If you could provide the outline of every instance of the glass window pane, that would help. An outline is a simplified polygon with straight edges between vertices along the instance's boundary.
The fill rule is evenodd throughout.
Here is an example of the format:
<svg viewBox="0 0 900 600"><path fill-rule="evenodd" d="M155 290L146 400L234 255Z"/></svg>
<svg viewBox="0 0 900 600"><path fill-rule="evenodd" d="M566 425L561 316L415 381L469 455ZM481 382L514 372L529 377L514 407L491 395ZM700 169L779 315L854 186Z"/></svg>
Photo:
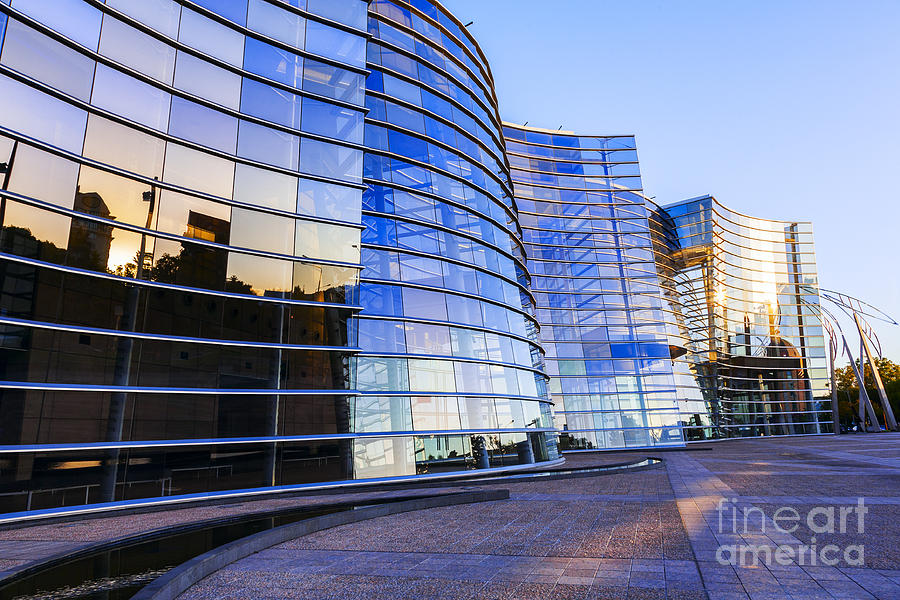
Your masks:
<svg viewBox="0 0 900 600"><path fill-rule="evenodd" d="M402 353L406 352L403 322L368 319L359 319L359 346L367 352L378 353Z"/></svg>
<svg viewBox="0 0 900 600"><path fill-rule="evenodd" d="M234 110L239 109L241 94L241 76L213 65L189 54L179 51L177 57L174 81L174 85L178 88Z"/></svg>
<svg viewBox="0 0 900 600"><path fill-rule="evenodd" d="M404 312L404 315L411 318L417 318L441 321L447 321L447 310L443 293L404 287L402 292Z"/></svg>
<svg viewBox="0 0 900 600"><path fill-rule="evenodd" d="M241 94L241 112L292 128L299 129L300 121L301 102L299 97L292 93L249 78L244 78Z"/></svg>
<svg viewBox="0 0 900 600"><path fill-rule="evenodd" d="M304 67L304 76L303 89L310 92L359 105L363 103L364 80L362 75L310 59L306 59Z"/></svg>
<svg viewBox="0 0 900 600"><path fill-rule="evenodd" d="M167 148L164 175L165 181L193 190L204 192L225 198L231 198L233 187L234 162L175 144L169 143Z"/></svg>
<svg viewBox="0 0 900 600"><path fill-rule="evenodd" d="M409 389L408 369L406 359L359 356L356 360L357 389L361 391L404 391Z"/></svg>
<svg viewBox="0 0 900 600"><path fill-rule="evenodd" d="M101 15L99 10L80 0L14 0L12 6L71 39L92 50L96 50L100 33Z"/></svg>
<svg viewBox="0 0 900 600"><path fill-rule="evenodd" d="M0 124L10 129L75 153L80 153L84 140L84 133L87 116L86 112L0 74L0 88L3 92L0 96Z"/></svg>
<svg viewBox="0 0 900 600"><path fill-rule="evenodd" d="M438 392L456 392L456 386L454 368L454 363L449 361L418 359L409 359L409 383L411 391Z"/></svg>
<svg viewBox="0 0 900 600"><path fill-rule="evenodd" d="M4 229L4 247L14 254L20 254L52 262L59 263L65 260L72 220L66 216L45 211L31 206L7 200L2 225Z"/></svg>
<svg viewBox="0 0 900 600"><path fill-rule="evenodd" d="M457 397L412 397L411 404L413 426L416 431L453 430L460 430L460 418Z"/></svg>
<svg viewBox="0 0 900 600"><path fill-rule="evenodd" d="M299 158L299 137L291 134L246 121L241 121L238 142L238 156L249 159L293 170L297 169Z"/></svg>
<svg viewBox="0 0 900 600"><path fill-rule="evenodd" d="M20 144L17 151L14 167L11 172L8 189L19 194L48 202L66 208L72 208L78 174L78 164L24 144Z"/></svg>
<svg viewBox="0 0 900 600"><path fill-rule="evenodd" d="M2 48L2 63L53 87L86 101L90 98L94 67L94 61L11 18L8 24L6 36Z"/></svg>
<svg viewBox="0 0 900 600"><path fill-rule="evenodd" d="M360 233L358 229L327 224L302 221L297 221L294 252L295 256L315 258L347 262L358 263L360 256L359 245Z"/></svg>
<svg viewBox="0 0 900 600"><path fill-rule="evenodd" d="M78 181L78 190L75 194L74 210L100 216L120 222L133 224L142 227L146 227L150 203L143 200L143 193L150 191L150 185L140 182L83 166ZM135 262L134 246L129 236L116 230L111 237L107 236L105 245L91 244L93 252L96 256L93 261L99 263L98 267L106 268L109 264L114 271L115 266ZM99 232L103 226L95 226ZM151 220L150 227L155 226Z"/></svg>
<svg viewBox="0 0 900 600"><path fill-rule="evenodd" d="M178 39L191 47L238 67L242 67L243 59L244 36L238 32L188 9L184 8L182 12Z"/></svg>
<svg viewBox="0 0 900 600"><path fill-rule="evenodd" d="M230 239L230 230L231 210L230 206L174 192L164 190L160 193L157 228L161 231L185 237L201 239L223 244L228 244Z"/></svg>
<svg viewBox="0 0 900 600"><path fill-rule="evenodd" d="M204 7L217 14L220 15L233 22L242 25L246 25L247 13L247 0L229 0L225 2L218 0L193 0L198 5Z"/></svg>
<svg viewBox="0 0 900 600"><path fill-rule="evenodd" d="M302 85L303 67L303 61L302 57L252 37L246 40L244 60L244 68L248 71L299 89Z"/></svg>
<svg viewBox="0 0 900 600"><path fill-rule="evenodd" d="M302 131L323 135L345 141L362 144L363 140L363 114L360 112L310 98L302 98Z"/></svg>
<svg viewBox="0 0 900 600"><path fill-rule="evenodd" d="M256 256L231 252L228 259L227 278L225 285L225 290L264 296L274 292L280 294L291 291L292 281L292 265L291 261Z"/></svg>
<svg viewBox="0 0 900 600"><path fill-rule="evenodd" d="M231 154L235 152L237 136L238 122L236 118L176 96L172 100L171 112L169 124L169 133L174 136Z"/></svg>
<svg viewBox="0 0 900 600"><path fill-rule="evenodd" d="M362 177L362 152L358 150L310 139L301 140L300 171L304 173L339 179L354 183L361 183Z"/></svg>
<svg viewBox="0 0 900 600"><path fill-rule="evenodd" d="M232 246L290 255L293 250L294 219L235 207L232 211L231 242Z"/></svg>
<svg viewBox="0 0 900 600"><path fill-rule="evenodd" d="M489 398L474 398L469 397L460 399L461 428L466 429L493 429L498 428L497 418L494 406L494 400Z"/></svg>
<svg viewBox="0 0 900 600"><path fill-rule="evenodd" d="M448 326L414 323L406 323L405 328L407 349L410 354L423 354L452 356L450 333Z"/></svg>
<svg viewBox="0 0 900 600"><path fill-rule="evenodd" d="M313 53L356 66L364 66L366 45L365 38L358 35L334 28L315 21L309 21L307 25L306 38L306 50Z"/></svg>
<svg viewBox="0 0 900 600"><path fill-rule="evenodd" d="M358 432L397 431L412 431L412 421L409 398L403 397L359 396L354 400L353 431Z"/></svg>
<svg viewBox="0 0 900 600"><path fill-rule="evenodd" d="M181 6L173 0L142 0L138 2L131 0L106 0L106 5L122 12L134 18L144 24L174 39L177 37Z"/></svg>
<svg viewBox="0 0 900 600"><path fill-rule="evenodd" d="M362 190L334 184L300 178L297 207L297 213L310 215L355 223L361 223Z"/></svg>
<svg viewBox="0 0 900 600"><path fill-rule="evenodd" d="M161 177L165 148L165 141L161 139L105 119L96 115L90 115L84 142L84 156L88 157L131 172L149 177Z"/></svg>
<svg viewBox="0 0 900 600"><path fill-rule="evenodd" d="M365 29L367 12L365 4L355 0L308 0L307 7L310 12L359 29Z"/></svg>
<svg viewBox="0 0 900 600"><path fill-rule="evenodd" d="M455 365L456 379L458 391L468 393L493 393L489 364L471 363L457 362Z"/></svg>
<svg viewBox="0 0 900 600"><path fill-rule="evenodd" d="M110 111L116 114L161 131L166 131L169 113L170 94L150 85L103 65L97 65L92 98L92 104Z"/></svg>
<svg viewBox="0 0 900 600"><path fill-rule="evenodd" d="M173 79L176 52L173 47L142 32L108 15L104 15L99 52L123 64L170 85Z"/></svg>
<svg viewBox="0 0 900 600"><path fill-rule="evenodd" d="M266 170L243 164L237 164L235 169L234 200L260 206L264 206L292 212L295 208L295 199L297 192L297 178L284 174Z"/></svg>
<svg viewBox="0 0 900 600"><path fill-rule="evenodd" d="M416 474L413 438L403 438L369 439L356 439L353 443L353 460L354 476L359 479L403 476Z"/></svg>
<svg viewBox="0 0 900 600"><path fill-rule="evenodd" d="M248 27L253 30L295 47L302 50L304 45L305 19L301 16L283 9L265 0L250 0L248 12Z"/></svg>

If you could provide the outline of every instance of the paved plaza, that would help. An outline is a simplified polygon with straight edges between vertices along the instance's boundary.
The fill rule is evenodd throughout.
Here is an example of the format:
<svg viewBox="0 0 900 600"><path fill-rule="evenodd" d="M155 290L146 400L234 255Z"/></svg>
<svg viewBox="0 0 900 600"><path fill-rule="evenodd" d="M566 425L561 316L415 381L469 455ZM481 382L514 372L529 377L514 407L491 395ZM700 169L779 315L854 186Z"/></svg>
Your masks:
<svg viewBox="0 0 900 600"><path fill-rule="evenodd" d="M900 434L741 440L705 444L689 451L660 453L665 464L649 470L584 478L496 484L511 490L510 500L439 508L389 516L326 530L281 544L241 560L199 582L181 596L181 600L319 599L684 599L897 599L900 591ZM586 453L568 456L568 464L592 464L636 456ZM835 515L835 525L827 532L829 507ZM740 556L741 548L755 549L757 560L750 553ZM862 518L854 511L863 497ZM844 528L838 527L843 508Z"/></svg>

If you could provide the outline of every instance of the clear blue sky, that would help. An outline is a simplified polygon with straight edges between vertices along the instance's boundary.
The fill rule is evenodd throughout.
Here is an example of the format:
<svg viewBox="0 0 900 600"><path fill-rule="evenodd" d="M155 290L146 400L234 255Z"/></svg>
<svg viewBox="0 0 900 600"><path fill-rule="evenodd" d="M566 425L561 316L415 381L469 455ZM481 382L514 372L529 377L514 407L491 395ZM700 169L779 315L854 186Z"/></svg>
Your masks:
<svg viewBox="0 0 900 600"><path fill-rule="evenodd" d="M559 127L587 134L636 134L645 191L663 204L707 193L736 210L764 218L813 220L821 287L844 291L869 301L900 320L900 67L900 0L757 0L752 2L677 0L446 0L444 5L469 26L491 63L504 120L555 129ZM878 326L887 356L900 363L900 326Z"/></svg>

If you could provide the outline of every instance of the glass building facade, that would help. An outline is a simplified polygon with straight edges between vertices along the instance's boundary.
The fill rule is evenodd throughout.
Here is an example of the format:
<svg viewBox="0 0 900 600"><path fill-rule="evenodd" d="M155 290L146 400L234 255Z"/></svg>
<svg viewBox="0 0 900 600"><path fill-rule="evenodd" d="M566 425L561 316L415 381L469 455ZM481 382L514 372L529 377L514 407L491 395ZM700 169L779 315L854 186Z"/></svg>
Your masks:
<svg viewBox="0 0 900 600"><path fill-rule="evenodd" d="M669 346L646 206L633 136L598 137L506 125L505 134L522 229L525 237L549 374L562 450L639 447L683 444Z"/></svg>
<svg viewBox="0 0 900 600"><path fill-rule="evenodd" d="M5 163L0 210L0 512L32 511L63 506L351 479L351 356L357 351L355 324L359 290L367 3L356 0L233 1L111 0L16 0L0 4L0 162Z"/></svg>
<svg viewBox="0 0 900 600"><path fill-rule="evenodd" d="M693 440L770 435L822 434L832 432L831 400L822 325L811 223L766 220L747 216L724 207L714 197L706 196L663 207L653 207L651 220L672 345L678 394L685 439Z"/></svg>
<svg viewBox="0 0 900 600"><path fill-rule="evenodd" d="M0 193L0 512L11 513L114 502L127 503L470 470L559 461L534 313L491 77L484 57L458 21L436 5L340 0L106 0L0 0Z"/></svg>
<svg viewBox="0 0 900 600"><path fill-rule="evenodd" d="M85 507L96 508L411 478L448 477L479 469L516 469L562 462L560 451L679 445L686 439L828 432L824 361L809 224L751 220L704 198L661 209L644 198L633 137L587 136L502 124L490 66L464 25L433 0L0 0L0 508L1 520Z"/></svg>
<svg viewBox="0 0 900 600"><path fill-rule="evenodd" d="M360 440L354 456L358 465L383 475L407 475L476 468L507 467L559 459L527 273L506 160L492 77L483 55L464 27L436 3L376 0L371 3L366 115L363 216L361 303L365 307L359 318L360 353L354 370L358 391L354 423L359 431L408 432L388 440Z"/></svg>

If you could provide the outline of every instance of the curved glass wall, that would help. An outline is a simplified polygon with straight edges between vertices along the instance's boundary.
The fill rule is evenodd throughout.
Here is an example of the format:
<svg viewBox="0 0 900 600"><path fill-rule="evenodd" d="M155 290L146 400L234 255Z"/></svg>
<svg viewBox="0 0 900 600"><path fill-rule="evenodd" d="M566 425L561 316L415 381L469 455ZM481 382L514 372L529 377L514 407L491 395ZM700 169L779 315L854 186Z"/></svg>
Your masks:
<svg viewBox="0 0 900 600"><path fill-rule="evenodd" d="M354 478L350 365L357 348L355 321L359 298L366 20L367 4L359 0L194 0L6 0L0 4L0 192L0 513L32 510L340 480Z"/></svg>
<svg viewBox="0 0 900 600"><path fill-rule="evenodd" d="M648 221L633 136L592 137L506 124L504 131L524 239L527 247L542 341L545 349L562 450L576 450L682 444L672 367Z"/></svg>
<svg viewBox="0 0 900 600"><path fill-rule="evenodd" d="M673 346L679 349L675 363L686 440L771 435L832 433L830 393L820 309L811 223L773 221L749 217L726 208L713 198L706 196L655 209L652 214L660 278L664 286Z"/></svg>
<svg viewBox="0 0 900 600"><path fill-rule="evenodd" d="M357 470L391 476L527 464L558 459L532 299L511 193L491 75L482 54L462 26L437 3L376 0L370 4L367 94L363 212L361 303L358 340L363 350L355 360L358 395L353 420L358 431L392 431L399 434L388 446L360 441L355 456Z"/></svg>

